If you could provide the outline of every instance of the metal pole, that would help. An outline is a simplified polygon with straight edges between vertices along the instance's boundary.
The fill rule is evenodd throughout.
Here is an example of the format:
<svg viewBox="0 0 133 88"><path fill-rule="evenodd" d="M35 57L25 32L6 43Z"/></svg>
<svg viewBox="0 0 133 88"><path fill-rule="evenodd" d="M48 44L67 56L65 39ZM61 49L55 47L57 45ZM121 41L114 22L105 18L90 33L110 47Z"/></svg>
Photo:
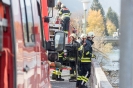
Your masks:
<svg viewBox="0 0 133 88"><path fill-rule="evenodd" d="M121 33L120 38L120 88L133 88L133 0L121 0L121 18L120 33Z"/></svg>
<svg viewBox="0 0 133 88"><path fill-rule="evenodd" d="M84 19L85 19L84 30L84 34L86 34L86 11L88 10L85 10Z"/></svg>

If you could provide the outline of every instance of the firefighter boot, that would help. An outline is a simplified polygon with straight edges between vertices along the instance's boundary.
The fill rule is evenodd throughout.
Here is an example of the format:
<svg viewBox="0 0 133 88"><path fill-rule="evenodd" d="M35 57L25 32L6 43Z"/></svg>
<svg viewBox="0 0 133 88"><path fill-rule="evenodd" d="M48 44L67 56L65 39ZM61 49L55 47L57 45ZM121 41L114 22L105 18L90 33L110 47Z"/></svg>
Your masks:
<svg viewBox="0 0 133 88"><path fill-rule="evenodd" d="M55 80L57 79L57 75L52 73L52 79Z"/></svg>
<svg viewBox="0 0 133 88"><path fill-rule="evenodd" d="M63 81L65 80L61 78L61 75L59 75L57 81Z"/></svg>
<svg viewBox="0 0 133 88"><path fill-rule="evenodd" d="M69 82L76 82L77 80L76 81L76 76L74 75L70 77Z"/></svg>

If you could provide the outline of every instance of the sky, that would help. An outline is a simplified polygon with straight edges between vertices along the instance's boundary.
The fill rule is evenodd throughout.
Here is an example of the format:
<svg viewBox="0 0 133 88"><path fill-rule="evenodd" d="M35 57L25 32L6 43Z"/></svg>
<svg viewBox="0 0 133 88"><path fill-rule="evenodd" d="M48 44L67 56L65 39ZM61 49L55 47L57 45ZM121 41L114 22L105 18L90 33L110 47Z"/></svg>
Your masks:
<svg viewBox="0 0 133 88"><path fill-rule="evenodd" d="M118 15L119 17L120 15L120 0L99 0L99 1L103 7L103 8L105 12L106 14L107 12L109 7L111 7ZM67 6L73 14L73 12L79 12L83 11L83 7L81 1L82 0L61 0L61 2ZM88 10L89 9L93 1L94 0L89 0L90 2L88 6ZM56 1L57 1L58 0L56 0Z"/></svg>

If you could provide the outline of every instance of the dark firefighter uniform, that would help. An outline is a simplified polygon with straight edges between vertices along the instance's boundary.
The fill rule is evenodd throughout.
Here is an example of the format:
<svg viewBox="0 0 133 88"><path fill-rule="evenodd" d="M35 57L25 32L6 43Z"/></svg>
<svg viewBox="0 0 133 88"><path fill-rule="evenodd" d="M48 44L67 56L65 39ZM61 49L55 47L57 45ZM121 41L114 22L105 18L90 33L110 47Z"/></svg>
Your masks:
<svg viewBox="0 0 133 88"><path fill-rule="evenodd" d="M61 50L58 54L59 60L56 62L60 62L58 63L57 64L56 68L52 73L52 79L54 79L58 81L63 81L65 80L61 78L62 68L61 68L63 64L63 60L64 52L62 51ZM60 67L59 65L60 64Z"/></svg>
<svg viewBox="0 0 133 88"><path fill-rule="evenodd" d="M77 53L76 53L78 49L80 46L80 45L77 41L73 41L69 44L73 44L71 45L76 46L74 50L70 50L69 53L69 57L70 55L69 60L70 66L72 69L70 71L70 78L71 76L70 80L76 79L76 71L75 73L76 69L76 57Z"/></svg>
<svg viewBox="0 0 133 88"><path fill-rule="evenodd" d="M85 85L86 82L88 82L91 72L91 64L92 50L92 46L91 48L92 44L89 39L87 39L85 45L83 43L82 50L81 64L81 70L78 77L77 76L77 80L79 80L79 83L76 85L81 86L78 88L86 88Z"/></svg>
<svg viewBox="0 0 133 88"><path fill-rule="evenodd" d="M59 14L61 17L62 30L66 33L68 33L69 29L70 17L70 13L69 9L64 6L63 6L61 10L60 9Z"/></svg>

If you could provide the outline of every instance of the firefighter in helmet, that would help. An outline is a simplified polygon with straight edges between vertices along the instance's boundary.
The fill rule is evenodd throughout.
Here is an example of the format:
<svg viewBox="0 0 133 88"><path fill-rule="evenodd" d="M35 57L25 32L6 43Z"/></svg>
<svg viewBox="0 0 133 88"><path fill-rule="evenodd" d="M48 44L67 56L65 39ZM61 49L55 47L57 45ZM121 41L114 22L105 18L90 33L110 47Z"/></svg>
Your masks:
<svg viewBox="0 0 133 88"><path fill-rule="evenodd" d="M69 44L71 44L76 47L72 47L75 48L74 50L70 51L69 52L70 57L69 58L70 67L71 67L70 73L70 77L69 81L73 81L76 80L76 71L75 73L76 69L76 57L77 53L76 53L78 49L80 46L80 45L76 40L76 36L73 32L69 37L71 38L71 43Z"/></svg>
<svg viewBox="0 0 133 88"><path fill-rule="evenodd" d="M80 59L81 61L82 55L83 43L85 42L87 37L86 34L81 34L80 39L81 39L80 44L79 53ZM81 62L79 62L79 66L78 69L79 67L78 73L77 82L76 83L76 87L79 88L79 87L81 84L81 78L82 78L81 74L82 76L81 71L82 67L81 66Z"/></svg>
<svg viewBox="0 0 133 88"><path fill-rule="evenodd" d="M61 11L60 9L59 14L61 18L61 20L62 30L67 34L69 30L70 16L71 14L68 8L66 8L66 7L63 3L61 6Z"/></svg>
<svg viewBox="0 0 133 88"><path fill-rule="evenodd" d="M62 4L60 0L57 1L57 6L56 4L55 9L58 9L60 11L61 10L61 6Z"/></svg>
<svg viewBox="0 0 133 88"><path fill-rule="evenodd" d="M86 82L88 82L91 72L91 59L94 55L92 53L92 46L94 42L93 43L94 33L93 32L89 32L86 39L85 37L82 42L83 47L82 50L81 65L81 72L78 77L77 79L79 80L79 83L77 87L80 88L88 88L85 86Z"/></svg>

